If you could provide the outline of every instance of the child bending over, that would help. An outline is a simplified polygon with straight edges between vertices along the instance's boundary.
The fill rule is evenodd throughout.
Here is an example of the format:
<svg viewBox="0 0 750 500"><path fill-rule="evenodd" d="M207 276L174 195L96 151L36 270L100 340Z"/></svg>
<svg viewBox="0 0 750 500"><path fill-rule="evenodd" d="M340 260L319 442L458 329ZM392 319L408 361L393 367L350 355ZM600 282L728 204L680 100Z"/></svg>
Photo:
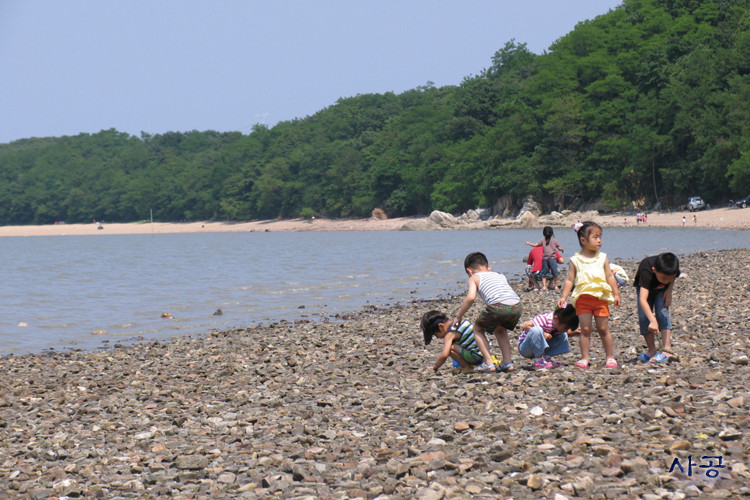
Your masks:
<svg viewBox="0 0 750 500"><path fill-rule="evenodd" d="M618 286L606 255L600 251L602 244L602 228L594 222L588 221L574 225L581 248L570 260L568 275L563 288L562 296L557 305L562 308L570 294L571 303L575 305L581 328L580 346L582 358L574 366L586 369L590 367L590 340L594 318L606 355L606 368L614 368L618 366L614 357L612 337L608 326L609 304L620 306L621 300Z"/></svg>
<svg viewBox="0 0 750 500"><path fill-rule="evenodd" d="M509 285L504 275L492 272L485 255L479 252L475 252L468 255L465 259L464 266L469 277L467 294L454 320L454 325L460 325L464 315L472 305L478 293L483 300L486 306L474 324L475 340L484 358L484 362L477 371L512 371L514 368L511 356L510 342L507 331L515 328L521 316L522 308L520 298ZM502 351L503 362L497 368L493 362L485 332L493 332Z"/></svg>
<svg viewBox="0 0 750 500"><path fill-rule="evenodd" d="M518 339L518 349L521 356L534 360L532 367L537 370L562 366L562 364L551 360L552 357L569 351L568 337L580 335L579 320L574 305L566 305L566 307L557 309L553 312L544 313L536 316L522 325L523 332Z"/></svg>
<svg viewBox="0 0 750 500"><path fill-rule="evenodd" d="M647 345L647 353L639 354L638 359L643 362L661 362L673 357L671 353L671 341L672 327L669 309L672 302L672 292L675 280L680 275L679 260L673 253L666 252L656 256L647 257L641 261L634 282L637 298L637 307L640 331ZM661 331L663 352L657 352L654 335Z"/></svg>
<svg viewBox="0 0 750 500"><path fill-rule="evenodd" d="M471 322L464 320L459 326L454 326L446 314L432 309L423 315L421 321L421 329L424 335L425 345L430 345L433 336L443 340L443 348L432 368L435 372L442 366L449 357L454 360L464 369L469 369L482 363L483 357L475 340L473 329Z"/></svg>

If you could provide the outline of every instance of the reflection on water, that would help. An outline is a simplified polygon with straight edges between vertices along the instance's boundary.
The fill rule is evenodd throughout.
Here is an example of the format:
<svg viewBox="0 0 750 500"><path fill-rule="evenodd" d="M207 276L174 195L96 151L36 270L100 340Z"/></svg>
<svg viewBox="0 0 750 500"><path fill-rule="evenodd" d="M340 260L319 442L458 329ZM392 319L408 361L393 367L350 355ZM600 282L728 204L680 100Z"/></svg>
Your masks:
<svg viewBox="0 0 750 500"><path fill-rule="evenodd" d="M462 267L464 256L473 250L485 252L495 270L519 277L523 270L522 257L529 253L524 241L541 239L541 230L503 230L479 231L242 233L145 235L104 235L14 238L0 238L5 270L0 291L0 354L34 352L53 347L95 348L140 336L150 339L164 339L175 335L202 334L213 328L240 327L285 319L318 319L371 304L382 304L464 291L466 277ZM668 250L682 255L701 250L749 247L750 232L672 228L606 228L603 249L613 260L638 258ZM578 247L572 229L556 229L556 236L569 257ZM176 319L160 319L164 311L172 313ZM108 335L90 335L95 330L107 330ZM212 316L219 307L225 315Z"/></svg>

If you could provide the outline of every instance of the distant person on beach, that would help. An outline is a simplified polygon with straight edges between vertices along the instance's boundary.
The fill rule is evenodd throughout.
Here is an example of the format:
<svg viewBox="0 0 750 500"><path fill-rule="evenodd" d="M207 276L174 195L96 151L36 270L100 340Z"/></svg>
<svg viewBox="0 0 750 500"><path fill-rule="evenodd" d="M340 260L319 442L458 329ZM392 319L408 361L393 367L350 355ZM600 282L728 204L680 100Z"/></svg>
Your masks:
<svg viewBox="0 0 750 500"><path fill-rule="evenodd" d="M582 357L574 366L585 369L590 367L590 340L594 320L606 354L606 368L615 368L619 365L614 357L613 340L608 326L609 305L613 304L618 307L622 304L618 286L606 255L600 251L602 243L602 228L594 222L588 221L574 225L581 249L570 260L568 274L562 292L562 296L558 301L558 307L564 307L569 295L580 321L581 331L580 345Z"/></svg>
<svg viewBox="0 0 750 500"><path fill-rule="evenodd" d="M695 213L693 216L693 221L695 226L697 226L697 216Z"/></svg>
<svg viewBox="0 0 750 500"><path fill-rule="evenodd" d="M527 264L525 270L526 275L529 280L529 291L538 287L546 290L546 277L542 276L542 265L543 247L535 247L530 250L528 257L524 260ZM555 249L555 257L558 264L564 264L565 262L564 258Z"/></svg>
<svg viewBox="0 0 750 500"><path fill-rule="evenodd" d="M638 317L640 332L647 344L647 352L639 355L638 358L642 363L667 361L672 355L671 341L672 327L669 309L672 302L672 292L676 278L680 276L679 259L672 253L667 252L655 256L647 257L640 262L634 281L634 285L636 289ZM655 341L655 335L657 331L661 333L663 352L657 352Z"/></svg>
<svg viewBox="0 0 750 500"><path fill-rule="evenodd" d="M522 332L518 339L518 346L519 354L525 358L533 359L532 369L537 370L562 366L562 364L554 361L550 358L569 351L568 336L580 335L579 322L575 308L572 304L565 307L557 309L553 312L543 313L522 324Z"/></svg>
<svg viewBox="0 0 750 500"><path fill-rule="evenodd" d="M474 329L475 339L485 361L476 370L491 372L498 371L510 371L514 370L508 330L513 330L517 325L521 315L522 309L520 298L510 286L505 276L495 272L491 272L491 268L485 255L480 252L473 252L465 258L464 267L469 277L467 294L454 319L453 325L461 325L464 315L473 304L478 292L486 306L474 323ZM485 331L494 333L502 352L502 361L498 367L493 362L489 349L489 345Z"/></svg>
<svg viewBox="0 0 750 500"><path fill-rule="evenodd" d="M475 340L472 323L465 320L455 327L447 315L439 311L432 310L427 312L422 316L420 325L424 336L425 345L430 345L433 336L443 340L443 348L431 369L437 372L449 357L457 362L463 370L468 370L483 363L483 357Z"/></svg>
<svg viewBox="0 0 750 500"><path fill-rule="evenodd" d="M686 224L686 218L684 215L682 218L682 224L684 228Z"/></svg>
<svg viewBox="0 0 750 500"><path fill-rule="evenodd" d="M543 238L536 243L526 242L527 245L534 247L543 247L542 267L541 276L545 278L542 289L543 291L547 291L546 278L552 276L553 284L555 290L559 290L558 283L558 273L557 260L555 256L555 251L564 252L558 241L554 236L553 229L549 226L543 227Z"/></svg>

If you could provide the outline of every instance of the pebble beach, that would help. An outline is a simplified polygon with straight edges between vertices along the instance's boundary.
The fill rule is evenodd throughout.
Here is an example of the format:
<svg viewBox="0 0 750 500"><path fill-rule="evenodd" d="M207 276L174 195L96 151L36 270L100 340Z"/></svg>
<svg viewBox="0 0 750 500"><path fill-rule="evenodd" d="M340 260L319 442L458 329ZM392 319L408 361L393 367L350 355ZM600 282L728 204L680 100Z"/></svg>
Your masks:
<svg viewBox="0 0 750 500"><path fill-rule="evenodd" d="M387 308L372 306L327 323L287 322L92 352L72 352L0 357L0 498L44 499L83 498L220 499L224 498L365 499L540 498L560 500L580 498L617 499L749 498L750 312L750 250L732 250L683 257L672 308L676 362L646 365L634 362L644 345L638 333L634 289L624 287L622 308L614 310L610 321L620 368L606 370L599 337L592 335L592 369L585 371L572 366L580 354L575 337L560 369L537 371L514 350L515 372L500 374L462 373L446 365L436 374L429 369L440 349L435 345L424 347L418 321L428 308L456 312L462 296L446 296ZM513 283L524 303L523 320L554 308L556 292L525 292L525 282ZM623 262L624 268L632 278L638 262ZM468 317L481 310L476 303Z"/></svg>

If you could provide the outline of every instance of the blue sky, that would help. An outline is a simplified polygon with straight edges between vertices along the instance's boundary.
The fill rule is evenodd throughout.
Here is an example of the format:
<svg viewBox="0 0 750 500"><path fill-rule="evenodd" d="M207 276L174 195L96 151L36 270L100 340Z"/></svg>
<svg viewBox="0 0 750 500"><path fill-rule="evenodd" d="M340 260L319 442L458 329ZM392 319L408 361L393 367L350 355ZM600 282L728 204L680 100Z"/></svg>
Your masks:
<svg viewBox="0 0 750 500"><path fill-rule="evenodd" d="M450 1L444 0L297 0L131 1L47 0L28 1L0 0L0 144L27 137L63 136L112 128L128 133L206 130L250 132L254 123L272 124L309 115L336 102L338 98L368 93L402 92L432 81L438 86L460 84L463 78L489 67L492 55L510 39L527 44L531 51L539 54L583 20L594 18L619 5L621 1L605 0Z"/></svg>

